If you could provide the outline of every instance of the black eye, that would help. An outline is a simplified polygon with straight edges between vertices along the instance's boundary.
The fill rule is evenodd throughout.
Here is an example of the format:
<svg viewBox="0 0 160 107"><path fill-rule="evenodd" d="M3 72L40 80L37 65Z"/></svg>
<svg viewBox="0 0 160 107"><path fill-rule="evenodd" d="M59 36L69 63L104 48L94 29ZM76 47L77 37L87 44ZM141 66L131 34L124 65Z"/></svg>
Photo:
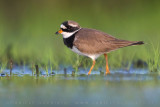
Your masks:
<svg viewBox="0 0 160 107"><path fill-rule="evenodd" d="M71 29L71 26L66 27L69 29Z"/></svg>

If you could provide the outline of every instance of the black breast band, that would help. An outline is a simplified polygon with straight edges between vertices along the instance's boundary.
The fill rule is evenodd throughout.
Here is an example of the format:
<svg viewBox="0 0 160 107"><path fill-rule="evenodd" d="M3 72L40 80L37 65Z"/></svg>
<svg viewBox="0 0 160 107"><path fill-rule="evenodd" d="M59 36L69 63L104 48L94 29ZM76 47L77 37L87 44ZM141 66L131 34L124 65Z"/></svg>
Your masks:
<svg viewBox="0 0 160 107"><path fill-rule="evenodd" d="M72 35L71 36L67 38L63 38L64 43L67 47L72 49L74 40L75 39L75 35L78 31Z"/></svg>

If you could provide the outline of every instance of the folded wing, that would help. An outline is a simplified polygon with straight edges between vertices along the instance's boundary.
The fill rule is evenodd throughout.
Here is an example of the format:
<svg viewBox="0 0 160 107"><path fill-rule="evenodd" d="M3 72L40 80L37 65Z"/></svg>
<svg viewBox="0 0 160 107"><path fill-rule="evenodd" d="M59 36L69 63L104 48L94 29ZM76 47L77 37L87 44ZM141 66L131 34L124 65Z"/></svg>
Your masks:
<svg viewBox="0 0 160 107"><path fill-rule="evenodd" d="M82 28L77 34L75 38L74 44L78 50L79 50L84 53L94 54L97 53L97 54L102 53L109 52L117 49L120 48L133 45L139 45L144 43L140 41L134 41L120 40L112 36L100 31L92 29Z"/></svg>

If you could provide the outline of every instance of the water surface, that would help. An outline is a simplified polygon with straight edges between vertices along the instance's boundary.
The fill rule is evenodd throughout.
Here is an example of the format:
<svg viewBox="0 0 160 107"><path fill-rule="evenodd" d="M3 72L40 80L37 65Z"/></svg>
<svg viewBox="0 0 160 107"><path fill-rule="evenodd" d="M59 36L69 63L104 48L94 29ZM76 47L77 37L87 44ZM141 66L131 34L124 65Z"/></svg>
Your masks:
<svg viewBox="0 0 160 107"><path fill-rule="evenodd" d="M93 75L77 74L74 77L70 74L65 75L60 73L52 76L40 75L40 77L30 76L30 74L26 74L22 76L8 76L0 77L0 103L2 107L22 107L20 106L29 107L35 107L52 106L50 107L57 106L61 107L65 106L72 107L78 107L82 106L86 107L107 106L117 107L115 106L132 107L138 106L141 107L147 107L156 106L160 105L159 98L160 100L160 75L153 73L147 73L146 71L138 72L114 71L109 75L103 75L97 74L93 71Z"/></svg>

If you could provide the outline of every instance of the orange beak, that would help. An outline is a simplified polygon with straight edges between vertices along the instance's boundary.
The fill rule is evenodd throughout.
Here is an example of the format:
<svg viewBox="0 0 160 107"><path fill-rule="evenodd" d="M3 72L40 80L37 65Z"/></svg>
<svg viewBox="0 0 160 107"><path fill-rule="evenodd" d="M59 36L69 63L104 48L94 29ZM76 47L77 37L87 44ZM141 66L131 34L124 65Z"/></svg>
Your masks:
<svg viewBox="0 0 160 107"><path fill-rule="evenodd" d="M63 32L61 28L60 30L55 33L57 34L61 34Z"/></svg>

